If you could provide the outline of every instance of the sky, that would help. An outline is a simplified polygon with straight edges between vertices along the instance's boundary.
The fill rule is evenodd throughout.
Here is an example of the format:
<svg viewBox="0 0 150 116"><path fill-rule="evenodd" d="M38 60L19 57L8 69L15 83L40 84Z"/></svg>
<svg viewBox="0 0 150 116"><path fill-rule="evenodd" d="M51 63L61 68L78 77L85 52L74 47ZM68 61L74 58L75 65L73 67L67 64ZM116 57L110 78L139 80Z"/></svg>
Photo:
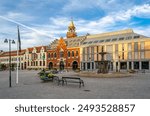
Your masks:
<svg viewBox="0 0 150 116"><path fill-rule="evenodd" d="M8 44L4 43L5 38L17 41L17 25L19 25L21 38L22 48L23 49L30 47L45 45L49 45L54 39L58 39L61 37L66 37L67 28L72 18L76 27L76 31L78 36L87 34L88 33L92 34L96 34L113 31L121 30L131 28L137 33L150 37L150 0L0 0L0 50L8 51ZM13 50L17 49L16 44L12 45Z"/></svg>

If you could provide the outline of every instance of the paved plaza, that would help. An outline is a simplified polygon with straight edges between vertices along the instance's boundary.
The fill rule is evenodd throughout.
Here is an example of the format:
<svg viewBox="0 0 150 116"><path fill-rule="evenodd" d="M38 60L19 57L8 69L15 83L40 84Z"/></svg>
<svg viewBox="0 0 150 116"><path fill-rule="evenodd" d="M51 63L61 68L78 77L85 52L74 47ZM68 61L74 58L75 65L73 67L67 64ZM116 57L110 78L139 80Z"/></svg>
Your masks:
<svg viewBox="0 0 150 116"><path fill-rule="evenodd" d="M139 73L135 74L131 77L115 78L97 78L81 77L84 81L85 82L85 86L80 88L79 87L76 83L71 83L66 86L59 85L59 87L56 83L50 82L43 82L39 79L37 73L40 71L20 71L19 74L19 84L15 84L16 77L16 73L14 70L12 73L12 88L9 88L9 72L7 71L1 71L0 74L0 98L3 99L55 99L146 99L150 99L150 73ZM66 75L74 75L73 71L68 73L60 74L59 75L59 76Z"/></svg>

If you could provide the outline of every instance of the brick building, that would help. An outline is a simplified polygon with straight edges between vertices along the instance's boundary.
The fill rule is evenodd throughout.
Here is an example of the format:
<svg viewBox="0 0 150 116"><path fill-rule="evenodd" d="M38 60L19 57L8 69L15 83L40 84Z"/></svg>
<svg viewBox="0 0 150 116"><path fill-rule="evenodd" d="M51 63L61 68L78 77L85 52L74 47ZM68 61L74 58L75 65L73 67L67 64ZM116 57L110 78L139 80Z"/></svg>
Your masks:
<svg viewBox="0 0 150 116"><path fill-rule="evenodd" d="M61 70L66 69L71 69L76 70L74 69L80 68L80 42L82 42L85 38L85 36L83 36L77 37L77 35L75 29L76 29L74 24L73 21L71 21L68 27L68 31L66 35L67 38L64 38L62 37L59 39L54 40L47 48L47 61L48 67L49 69L56 68Z"/></svg>

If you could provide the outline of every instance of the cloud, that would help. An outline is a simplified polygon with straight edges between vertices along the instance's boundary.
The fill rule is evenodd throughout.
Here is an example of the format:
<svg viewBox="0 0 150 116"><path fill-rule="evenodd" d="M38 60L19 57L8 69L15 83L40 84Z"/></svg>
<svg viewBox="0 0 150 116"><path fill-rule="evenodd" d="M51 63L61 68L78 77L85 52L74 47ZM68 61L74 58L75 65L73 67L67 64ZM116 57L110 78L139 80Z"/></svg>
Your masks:
<svg viewBox="0 0 150 116"><path fill-rule="evenodd" d="M90 9L97 8L99 12L100 10L109 11L104 16L100 16L95 19L88 19L85 17L78 17L74 18L74 22L76 26L76 30L79 36L81 35L85 35L86 33L95 34L117 30L119 30L127 28L132 28L138 33L145 35L150 36L150 26L146 26L138 25L137 21L132 22L133 17L148 18L149 20L150 16L150 4L146 3L148 4L136 5L132 6L132 2L131 2L128 7L128 4L124 5L125 3L120 4L126 8L122 8L118 3L119 0L110 0L106 2L106 0L98 1L100 0L94 0L96 1L90 0L86 2L85 0L81 2L78 0L73 0L75 1L70 1L66 4L64 6L62 12L70 12L73 15L77 14L71 12L78 12L78 10L82 16L82 13L86 11L86 9ZM25 13L9 11L5 15L1 15L0 18L0 22L1 26L0 31L0 37L3 38L9 37L12 38L17 38L17 32L16 25L20 25L20 30L22 42L22 48L24 48L41 45L47 45L53 40L56 38L58 39L61 36L65 37L66 35L67 29L70 22L70 15L66 15L65 13L63 15L59 15L43 17L40 18L41 14L38 18L40 19L37 22L37 18L33 13L33 16ZM114 8L112 11L108 8L113 8L109 6L111 6L115 7L119 6L118 9L114 10ZM0 48L6 49L9 47L6 45L1 45ZM42 22L41 20L44 18L50 19L48 21ZM16 46L13 45L12 48L16 49ZM1 43L2 42L4 40L0 39ZM44 6L44 2L42 5ZM115 6L112 5L114 4ZM64 7L67 6L66 8Z"/></svg>
<svg viewBox="0 0 150 116"><path fill-rule="evenodd" d="M12 12L9 12L5 15L3 16L9 18L10 19L21 22L26 22L35 20L35 17L29 15L23 14L25 13L14 12L10 11Z"/></svg>

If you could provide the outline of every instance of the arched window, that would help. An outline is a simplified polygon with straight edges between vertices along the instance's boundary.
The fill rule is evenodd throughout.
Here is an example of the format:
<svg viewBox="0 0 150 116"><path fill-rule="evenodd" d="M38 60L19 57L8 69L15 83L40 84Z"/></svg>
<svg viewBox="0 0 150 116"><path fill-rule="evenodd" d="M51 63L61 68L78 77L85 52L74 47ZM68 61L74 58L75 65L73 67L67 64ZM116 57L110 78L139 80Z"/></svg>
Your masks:
<svg viewBox="0 0 150 116"><path fill-rule="evenodd" d="M60 57L64 57L64 52L62 50L60 53Z"/></svg>
<svg viewBox="0 0 150 116"><path fill-rule="evenodd" d="M53 58L53 53L51 53L51 57Z"/></svg>
<svg viewBox="0 0 150 116"><path fill-rule="evenodd" d="M48 53L48 58L50 58L50 53Z"/></svg>
<svg viewBox="0 0 150 116"><path fill-rule="evenodd" d="M68 51L68 57L70 57L70 51Z"/></svg>
<svg viewBox="0 0 150 116"><path fill-rule="evenodd" d="M74 51L72 51L72 57L74 57Z"/></svg>
<svg viewBox="0 0 150 116"><path fill-rule="evenodd" d="M54 55L55 59L57 56L57 54L55 52Z"/></svg>

